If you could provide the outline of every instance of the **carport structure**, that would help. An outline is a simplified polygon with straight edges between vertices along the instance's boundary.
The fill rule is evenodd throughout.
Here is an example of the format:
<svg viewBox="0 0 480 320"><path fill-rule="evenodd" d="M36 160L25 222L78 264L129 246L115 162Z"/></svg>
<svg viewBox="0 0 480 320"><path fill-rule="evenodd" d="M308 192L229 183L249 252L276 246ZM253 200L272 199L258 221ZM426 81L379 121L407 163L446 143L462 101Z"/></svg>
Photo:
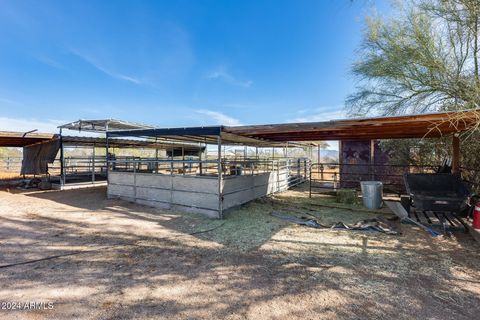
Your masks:
<svg viewBox="0 0 480 320"><path fill-rule="evenodd" d="M33 131L23 132L0 131L0 147L22 147L30 145L37 143L46 142L54 139L58 137L56 134L46 133L39 133L35 130L31 130Z"/></svg>
<svg viewBox="0 0 480 320"><path fill-rule="evenodd" d="M29 130L31 131L23 132L0 131L0 147L15 148L23 148L34 145L51 142L58 138L58 135L50 133L40 133L35 130ZM12 157L7 157L0 159L0 174L2 178L11 179L16 179L20 178L22 169L22 158L17 156Z"/></svg>
<svg viewBox="0 0 480 320"><path fill-rule="evenodd" d="M84 120L82 119L59 126L60 151L59 166L59 187L63 189L67 183L67 179L71 183L72 182L84 183L89 182L94 184L99 181L106 181L108 174L108 167L107 162L110 158L114 159L118 159L111 151L117 149L145 149L155 151L154 159L158 159L163 156L159 154L159 150L169 150L173 152L182 152L197 155L203 152L205 148L194 144L189 144L178 142L162 142L155 139L112 139L108 137L108 132L113 130L119 132L127 130L150 129L154 127L148 125L116 119L98 119ZM92 156L86 157L65 157L65 151L68 148L79 148L91 150ZM65 135L65 130L76 131L80 133L95 134L105 135L103 136L75 136ZM140 156L128 156L118 157L126 161L140 158ZM96 155L96 149L105 149L105 155Z"/></svg>
<svg viewBox="0 0 480 320"><path fill-rule="evenodd" d="M180 159L171 158L163 160L140 160L135 167L123 165L124 161L109 159L108 195L157 207L204 214L211 217L222 218L224 211L265 195L285 190L306 180L308 176L309 159L305 157L289 158L287 149L300 148L311 150L313 144L298 142L280 142L254 138L230 133L226 126L208 126L206 127L160 128L114 131L107 132L107 139L132 137L146 139L155 139L160 142L182 143L197 143L204 146L215 145L216 153L215 158L185 159L182 154ZM255 154L249 157L247 151L239 158L227 157L222 147L227 146L255 147ZM271 157L260 157L258 149L273 149ZM152 161L159 170L144 170L140 173L138 169L147 167ZM284 157L275 157L274 148L284 149ZM121 169L113 169L114 166Z"/></svg>
<svg viewBox="0 0 480 320"><path fill-rule="evenodd" d="M107 132L107 139L131 137L157 140L196 143L216 146L217 154L215 159L179 160L169 159L160 161L167 170L163 171L139 173L136 169L116 170L109 175L108 196L122 198L157 207L199 212L214 217L221 218L225 210L268 194L286 190L292 185L289 181L302 182L308 178L310 166L310 159L256 159L231 160L222 155L222 145L253 146L257 148L282 147L303 147L310 148L320 141L340 140L338 141L362 140L421 138L436 138L444 136L452 136L453 157L452 166L454 172L458 172L460 160L460 134L479 124L479 111L468 111L402 116L336 120L320 122L241 126L222 126L171 128L153 128L113 131ZM185 163L198 165L194 174L186 175L184 169ZM175 164L181 164L182 171L174 172ZM108 164L119 166L119 161L110 159Z"/></svg>
<svg viewBox="0 0 480 320"><path fill-rule="evenodd" d="M437 138L447 136L452 136L452 172L458 172L460 164L460 134L479 125L480 121L480 110L466 110L468 111L447 112L416 115L395 116L336 120L321 122L293 123L280 124L228 127L224 130L232 134L253 138L279 142L292 141L327 141L336 140L340 141L353 140L407 139L416 138Z"/></svg>

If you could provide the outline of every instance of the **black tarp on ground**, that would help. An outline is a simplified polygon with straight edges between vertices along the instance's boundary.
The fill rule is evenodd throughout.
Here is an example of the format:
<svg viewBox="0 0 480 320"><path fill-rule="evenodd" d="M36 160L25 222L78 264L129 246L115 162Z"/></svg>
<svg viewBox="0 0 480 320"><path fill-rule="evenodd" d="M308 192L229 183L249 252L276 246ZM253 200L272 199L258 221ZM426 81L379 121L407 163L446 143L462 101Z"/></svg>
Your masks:
<svg viewBox="0 0 480 320"><path fill-rule="evenodd" d="M23 159L22 163L21 174L46 174L48 171L48 163L53 163L60 147L60 139L56 139L44 143L40 143L23 147Z"/></svg>

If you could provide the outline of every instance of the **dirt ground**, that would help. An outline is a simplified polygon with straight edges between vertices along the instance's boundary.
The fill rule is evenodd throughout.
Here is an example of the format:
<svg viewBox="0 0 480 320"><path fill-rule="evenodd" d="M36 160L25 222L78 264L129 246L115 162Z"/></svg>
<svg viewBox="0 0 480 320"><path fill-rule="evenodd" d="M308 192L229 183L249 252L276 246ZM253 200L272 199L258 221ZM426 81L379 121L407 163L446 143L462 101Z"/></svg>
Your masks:
<svg viewBox="0 0 480 320"><path fill-rule="evenodd" d="M308 199L304 190L291 191L245 205L233 212L224 220L211 220L194 215L165 212L117 200L106 200L104 188L68 191L26 192L13 189L0 191L0 289L0 319L322 319L473 319L478 317L480 305L480 246L468 235L457 232L454 238L433 238L411 225L401 225L402 236L368 232L314 229L295 225L270 216L273 210L316 216L321 223L345 222L349 223L377 215L373 213L317 206L331 199L320 198ZM22 306L30 302L54 304L44 310L3 310L15 303Z"/></svg>
<svg viewBox="0 0 480 320"><path fill-rule="evenodd" d="M19 172L4 172L0 171L0 180L5 180L18 179L22 177L17 173Z"/></svg>

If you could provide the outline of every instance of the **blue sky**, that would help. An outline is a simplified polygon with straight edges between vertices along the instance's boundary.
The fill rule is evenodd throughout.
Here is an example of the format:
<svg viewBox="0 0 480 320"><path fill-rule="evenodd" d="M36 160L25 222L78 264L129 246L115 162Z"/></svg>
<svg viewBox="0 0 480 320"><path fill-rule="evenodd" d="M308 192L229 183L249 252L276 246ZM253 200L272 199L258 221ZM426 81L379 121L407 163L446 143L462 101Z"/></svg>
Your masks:
<svg viewBox="0 0 480 320"><path fill-rule="evenodd" d="M353 90L354 80L349 71L359 45L365 16L375 10L381 13L390 9L383 1L351 0L285 1L132 1L10 1L0 0L0 130L50 129L61 123L83 118L115 118L140 122L166 127L223 124L229 125L290 122L295 121L318 121L341 117L345 96Z"/></svg>

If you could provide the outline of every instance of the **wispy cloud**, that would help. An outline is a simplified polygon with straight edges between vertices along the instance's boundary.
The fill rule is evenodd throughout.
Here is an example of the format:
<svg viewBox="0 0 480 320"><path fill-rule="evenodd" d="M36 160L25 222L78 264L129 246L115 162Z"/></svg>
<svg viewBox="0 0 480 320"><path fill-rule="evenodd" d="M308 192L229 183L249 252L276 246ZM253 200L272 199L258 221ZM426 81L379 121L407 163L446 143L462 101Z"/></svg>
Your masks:
<svg viewBox="0 0 480 320"><path fill-rule="evenodd" d="M37 129L40 132L50 133L54 133L58 132L57 126L67 122L66 121L56 120L48 120L42 121L38 119L24 118L20 118L0 117L0 128L5 131L10 131L25 132Z"/></svg>
<svg viewBox="0 0 480 320"><path fill-rule="evenodd" d="M3 97L0 97L0 103L14 105L20 105L21 103L17 101Z"/></svg>
<svg viewBox="0 0 480 320"><path fill-rule="evenodd" d="M133 83L138 85L143 83L139 78L130 75L126 75L109 69L102 64L98 59L93 56L72 48L69 48L70 52L74 55L80 58L91 65L98 70L112 78Z"/></svg>
<svg viewBox="0 0 480 320"><path fill-rule="evenodd" d="M346 114L342 107L338 106L339 107L322 107L310 109L302 109L297 112L297 117L287 120L287 122L318 122L331 120L342 119L346 118Z"/></svg>
<svg viewBox="0 0 480 320"><path fill-rule="evenodd" d="M220 80L225 81L225 82L235 86L239 86L241 87L248 88L253 84L253 80L241 80L234 76L223 68L219 68L208 73L206 77L207 79Z"/></svg>
<svg viewBox="0 0 480 320"><path fill-rule="evenodd" d="M35 59L40 62L51 67L61 70L66 70L65 66L57 61L51 58L44 56L34 56Z"/></svg>
<svg viewBox="0 0 480 320"><path fill-rule="evenodd" d="M195 110L196 113L199 114L203 115L209 118L207 121L212 119L215 124L231 126L236 126L241 125L241 122L237 119L226 115L220 112L201 109L203 110Z"/></svg>

